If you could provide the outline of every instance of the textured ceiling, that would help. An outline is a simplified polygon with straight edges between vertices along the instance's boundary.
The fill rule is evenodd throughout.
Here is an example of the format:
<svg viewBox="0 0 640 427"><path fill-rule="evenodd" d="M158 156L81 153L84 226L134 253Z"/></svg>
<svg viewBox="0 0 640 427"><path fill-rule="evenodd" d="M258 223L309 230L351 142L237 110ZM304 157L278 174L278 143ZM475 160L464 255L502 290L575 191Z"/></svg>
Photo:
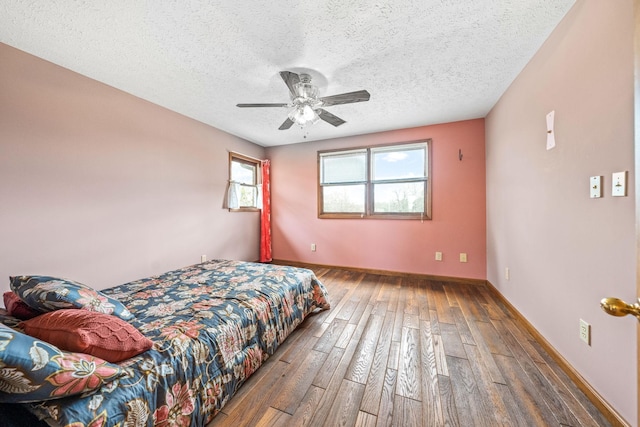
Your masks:
<svg viewBox="0 0 640 427"><path fill-rule="evenodd" d="M94 79L256 143L265 146L279 145L484 117L573 4L574 0L266 0L239 1L235 0L50 0L1 0L0 5L0 41ZM288 90L278 73L283 70L310 73L322 96L365 89L372 93L370 102L326 107L348 123L336 128L322 121L303 129L277 130L288 114L286 108L236 108L237 103L289 102Z"/></svg>

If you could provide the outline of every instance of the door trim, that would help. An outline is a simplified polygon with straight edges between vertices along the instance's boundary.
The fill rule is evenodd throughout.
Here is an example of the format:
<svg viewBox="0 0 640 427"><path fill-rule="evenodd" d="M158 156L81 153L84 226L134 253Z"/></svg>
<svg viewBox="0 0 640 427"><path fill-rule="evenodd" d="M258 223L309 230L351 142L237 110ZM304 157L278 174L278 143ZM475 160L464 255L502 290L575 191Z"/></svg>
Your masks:
<svg viewBox="0 0 640 427"><path fill-rule="evenodd" d="M636 295L640 295L640 174L637 172L640 171L640 0L634 0L634 41L633 45L634 53L634 150L635 212L636 234ZM640 365L637 360L640 356L640 322L637 322L637 336L636 340L637 346L636 369L637 373L637 418L636 423L640 427Z"/></svg>

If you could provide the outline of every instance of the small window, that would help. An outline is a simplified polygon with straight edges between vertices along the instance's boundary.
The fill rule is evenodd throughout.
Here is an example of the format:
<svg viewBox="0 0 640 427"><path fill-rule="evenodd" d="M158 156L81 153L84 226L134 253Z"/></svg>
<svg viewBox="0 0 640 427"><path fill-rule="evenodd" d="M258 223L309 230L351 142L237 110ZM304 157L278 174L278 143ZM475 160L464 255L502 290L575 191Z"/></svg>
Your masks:
<svg viewBox="0 0 640 427"><path fill-rule="evenodd" d="M429 154L430 140L421 142L335 151L318 152L319 172L319 218L381 218L430 219L430 209Z"/></svg>
<svg viewBox="0 0 640 427"><path fill-rule="evenodd" d="M258 160L232 152L230 153L229 176L229 195L228 206L231 211L253 211L259 209L259 181L260 161Z"/></svg>

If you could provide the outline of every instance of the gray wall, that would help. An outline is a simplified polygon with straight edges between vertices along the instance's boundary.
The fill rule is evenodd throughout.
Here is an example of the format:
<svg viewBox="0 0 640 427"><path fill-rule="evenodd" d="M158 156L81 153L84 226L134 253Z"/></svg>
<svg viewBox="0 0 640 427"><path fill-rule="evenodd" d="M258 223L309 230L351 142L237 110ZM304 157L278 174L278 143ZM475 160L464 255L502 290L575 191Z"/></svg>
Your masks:
<svg viewBox="0 0 640 427"><path fill-rule="evenodd" d="M599 309L600 298L612 295L633 301L636 295L635 273L636 255L635 251L633 134L633 0L578 1L537 54L486 118L487 198L487 238L488 278L606 400L614 406L629 422L636 423L636 322L630 318L619 319L608 316ZM611 197L611 172L629 171L629 198ZM556 148L546 151L546 113L556 111ZM589 176L604 175L604 198L589 199ZM578 337L580 317L592 324L592 346L587 346ZM512 276L506 281L504 269L508 267Z"/></svg>
<svg viewBox="0 0 640 427"><path fill-rule="evenodd" d="M254 260L258 259L259 235L259 213L229 213L223 206L228 176L228 151L232 150L256 157L264 156L263 148L104 85L0 43L0 291L8 290L8 275L33 274L56 275L76 280L100 289L199 262L201 256Z"/></svg>

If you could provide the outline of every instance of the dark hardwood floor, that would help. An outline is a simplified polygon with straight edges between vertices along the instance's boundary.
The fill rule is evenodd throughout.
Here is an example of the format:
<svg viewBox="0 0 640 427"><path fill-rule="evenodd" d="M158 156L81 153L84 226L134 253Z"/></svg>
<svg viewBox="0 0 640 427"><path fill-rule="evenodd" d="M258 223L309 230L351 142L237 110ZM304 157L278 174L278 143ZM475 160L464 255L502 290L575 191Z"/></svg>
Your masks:
<svg viewBox="0 0 640 427"><path fill-rule="evenodd" d="M610 424L526 330L485 286L431 281L424 279L383 276L332 269L319 268L314 271L328 289L332 306L331 310L310 316L243 386L208 427L235 426L582 426L606 426Z"/></svg>

